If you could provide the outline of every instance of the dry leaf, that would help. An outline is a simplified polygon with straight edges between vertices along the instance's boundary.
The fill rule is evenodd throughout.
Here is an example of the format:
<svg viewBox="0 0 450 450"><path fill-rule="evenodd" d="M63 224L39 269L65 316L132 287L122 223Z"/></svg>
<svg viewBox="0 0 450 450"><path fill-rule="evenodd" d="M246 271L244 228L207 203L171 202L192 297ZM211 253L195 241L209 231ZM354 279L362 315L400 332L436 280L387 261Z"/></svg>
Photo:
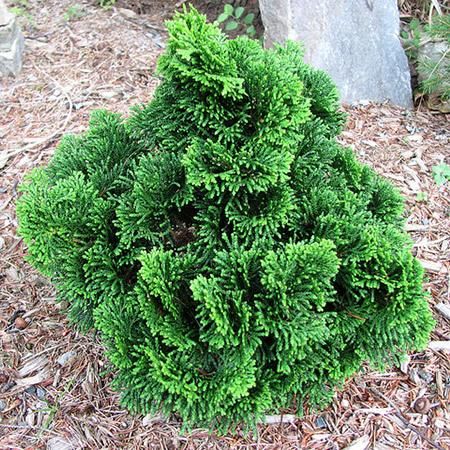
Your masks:
<svg viewBox="0 0 450 450"><path fill-rule="evenodd" d="M370 442L370 439L368 435L365 435L361 437L352 442L349 446L348 446L343 450L365 450L367 449Z"/></svg>
<svg viewBox="0 0 450 450"><path fill-rule="evenodd" d="M443 303L438 303L440 304L436 304L435 307L439 312L439 313L445 317L450 320L450 305L447 305Z"/></svg>
<svg viewBox="0 0 450 450"><path fill-rule="evenodd" d="M21 378L25 378L24 377L33 373L41 370L47 365L49 361L48 360L45 356L37 356L39 357L35 357L28 361L19 369L18 373L20 377Z"/></svg>
<svg viewBox="0 0 450 450"><path fill-rule="evenodd" d="M35 385L40 383L46 379L50 373L48 369L45 369L33 376L25 378L19 378L15 380L16 384L19 386L30 386Z"/></svg>
<svg viewBox="0 0 450 450"><path fill-rule="evenodd" d="M148 414L143 418L142 423L143 426L147 426L157 422L165 421L162 415L158 414Z"/></svg>
<svg viewBox="0 0 450 450"><path fill-rule="evenodd" d="M6 165L10 156L9 154L5 152L1 152L0 155L0 169L4 168Z"/></svg>
<svg viewBox="0 0 450 450"><path fill-rule="evenodd" d="M450 353L450 341L431 341L428 346L428 348L433 350L440 351L440 350L445 351L449 351Z"/></svg>
<svg viewBox="0 0 450 450"><path fill-rule="evenodd" d="M291 423L294 423L297 418L295 415L291 414L286 414L284 415L266 415L264 419L264 423L269 424Z"/></svg>
<svg viewBox="0 0 450 450"><path fill-rule="evenodd" d="M447 272L446 268L442 263L428 260L420 259L419 257L419 260L424 268L429 271L437 273L443 273Z"/></svg>

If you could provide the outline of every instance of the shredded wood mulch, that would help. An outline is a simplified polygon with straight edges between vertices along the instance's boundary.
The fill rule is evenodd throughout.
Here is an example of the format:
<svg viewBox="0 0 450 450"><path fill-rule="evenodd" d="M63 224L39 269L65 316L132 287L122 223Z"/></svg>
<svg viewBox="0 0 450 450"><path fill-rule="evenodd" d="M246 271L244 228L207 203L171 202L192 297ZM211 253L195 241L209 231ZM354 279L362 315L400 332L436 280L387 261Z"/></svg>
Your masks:
<svg viewBox="0 0 450 450"><path fill-rule="evenodd" d="M329 408L318 414L308 411L303 418L297 418L287 411L285 416L271 416L251 435L241 433L220 437L201 429L182 435L179 420L129 415L119 404L119 395L110 388L113 374L97 335L80 335L70 327L63 313L65 305L54 303L54 288L24 261L26 250L16 232L15 201L18 195L17 186L31 168L48 162L62 134L86 130L89 114L93 109L104 108L126 114L131 105L149 101L158 81L153 74L156 59L164 46L165 35L163 21L168 15L167 5L143 16L126 9L101 10L89 2L79 3L82 15L69 21L63 18L72 2L51 0L46 2L31 1L29 9L34 24L22 24L27 38L23 72L15 79L1 79L0 84L0 444L0 449L97 449L101 448L154 449L340 449L364 449L450 449L450 364L449 359L450 319L447 307L450 302L450 208L449 183L439 187L432 177L432 168L443 162L450 163L449 132L450 116L408 111L385 105L362 104L346 107L350 119L340 141L353 147L359 157L397 185L407 199L407 228L414 242L414 251L428 272L426 287L437 323L429 349L413 355L403 366L380 373L368 369L348 381Z"/></svg>

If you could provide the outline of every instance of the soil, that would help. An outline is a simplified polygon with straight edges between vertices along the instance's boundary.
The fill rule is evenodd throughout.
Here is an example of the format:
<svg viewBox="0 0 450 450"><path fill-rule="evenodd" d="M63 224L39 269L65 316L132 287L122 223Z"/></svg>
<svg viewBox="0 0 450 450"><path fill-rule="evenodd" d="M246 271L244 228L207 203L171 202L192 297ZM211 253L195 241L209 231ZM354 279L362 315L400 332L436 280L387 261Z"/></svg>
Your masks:
<svg viewBox="0 0 450 450"><path fill-rule="evenodd" d="M288 410L284 416L269 416L256 432L245 435L239 431L235 434L220 437L200 429L185 435L177 418L131 415L119 405L119 396L112 386L113 374L97 334L82 335L69 326L64 314L65 303L56 303L53 286L26 263L26 249L18 236L15 208L19 184L30 169L48 162L61 136L86 130L91 110L103 108L127 115L130 106L149 101L159 81L154 73L157 57L164 50L166 35L163 23L183 2L136 1L142 10L137 14L132 3L119 1L115 7L106 10L95 6L93 1L78 1L77 17L70 17L71 0L28 1L27 16L21 18L26 41L23 70L16 79L0 79L0 449L123 449L341 449L353 443L353 449L407 449L450 448L450 364L447 351L436 349L436 345L450 341L450 320L438 312L434 305L450 302L450 206L449 183L438 186L433 177L433 166L450 162L449 133L449 116L423 110L409 111L383 104L359 104L346 106L348 124L339 140L353 148L360 158L399 187L407 201L406 226L414 242L414 252L427 270L426 288L437 323L430 348L415 354L400 368L387 368L382 374L367 367L344 384L330 407L320 413L306 410L302 418L296 418ZM197 3L213 18L221 8L213 1Z"/></svg>

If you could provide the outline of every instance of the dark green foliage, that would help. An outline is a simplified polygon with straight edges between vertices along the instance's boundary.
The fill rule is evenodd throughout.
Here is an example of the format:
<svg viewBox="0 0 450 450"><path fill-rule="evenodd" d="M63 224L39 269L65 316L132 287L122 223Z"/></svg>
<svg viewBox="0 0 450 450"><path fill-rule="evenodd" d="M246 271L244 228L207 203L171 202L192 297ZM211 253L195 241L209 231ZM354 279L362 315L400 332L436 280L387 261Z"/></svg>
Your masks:
<svg viewBox="0 0 450 450"><path fill-rule="evenodd" d="M216 26L206 24L204 17L193 10L170 21L168 49L158 64L163 80L152 102L135 110L127 121L105 111L94 114L89 131L81 137L65 137L48 168L37 169L21 187L24 193L18 205L21 233L29 248L30 262L54 280L62 297L70 302L73 321L101 330L110 360L118 369L116 384L123 392L123 405L141 412L160 410L181 415L187 425L228 426L241 421L252 424L264 413L291 406L293 398L322 407L333 396L333 390L368 361L378 366L398 360L408 351L425 347L433 323L422 287L423 270L410 253L411 244L402 230L402 199L396 190L334 140L345 120L338 110L337 92L327 75L306 65L296 43L268 51L244 36L228 41Z"/></svg>

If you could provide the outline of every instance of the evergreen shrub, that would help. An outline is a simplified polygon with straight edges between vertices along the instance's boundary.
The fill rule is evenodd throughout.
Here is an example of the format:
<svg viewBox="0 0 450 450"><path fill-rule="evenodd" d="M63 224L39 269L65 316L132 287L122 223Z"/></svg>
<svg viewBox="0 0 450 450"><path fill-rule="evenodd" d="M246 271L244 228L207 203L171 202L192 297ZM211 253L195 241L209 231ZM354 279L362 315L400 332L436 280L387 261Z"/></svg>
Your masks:
<svg viewBox="0 0 450 450"><path fill-rule="evenodd" d="M21 234L28 245L30 262L55 282L60 297L70 303L70 318L85 330L92 326L101 332L110 361L117 368L116 385L123 393L123 404L134 411L176 413L190 426L226 427L241 422L253 425L263 414L306 402L322 408L333 396L334 390L368 361L377 367L400 360L406 351L425 348L433 323L423 288L423 269L411 253L411 241L402 229L403 200L395 188L336 141L344 123L335 87L326 74L303 63L301 48L293 42L265 51L258 42L242 36L228 41L216 25L207 24L205 17L192 8L168 22L169 40L158 66L162 81L150 103L134 109L128 120L106 111L95 112L85 135L64 137L48 167L35 169L24 183L18 209Z"/></svg>

